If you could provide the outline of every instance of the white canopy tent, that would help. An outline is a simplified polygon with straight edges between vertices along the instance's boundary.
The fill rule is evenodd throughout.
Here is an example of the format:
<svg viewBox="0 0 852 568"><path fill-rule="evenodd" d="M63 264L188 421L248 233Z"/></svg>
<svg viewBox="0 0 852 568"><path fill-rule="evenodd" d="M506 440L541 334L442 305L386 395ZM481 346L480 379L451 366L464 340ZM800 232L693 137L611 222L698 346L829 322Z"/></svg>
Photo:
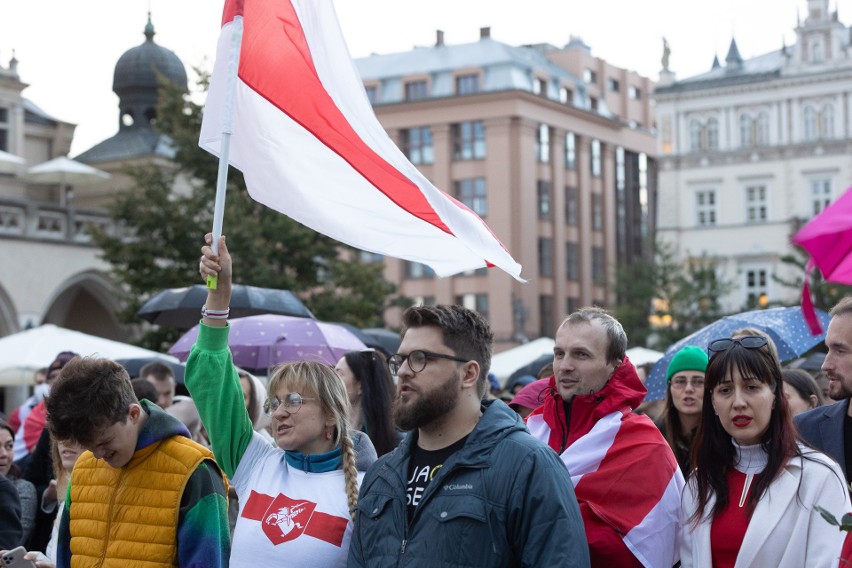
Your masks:
<svg viewBox="0 0 852 568"><path fill-rule="evenodd" d="M663 357L664 353L643 347L634 347L626 350L626 354L632 363L637 367L650 363L655 363Z"/></svg>
<svg viewBox="0 0 852 568"><path fill-rule="evenodd" d="M94 356L112 359L127 359L149 357L157 357L179 363L177 358L135 346L48 324L0 338L0 386L8 386L31 385L36 370L48 366L59 352L72 351L84 356Z"/></svg>

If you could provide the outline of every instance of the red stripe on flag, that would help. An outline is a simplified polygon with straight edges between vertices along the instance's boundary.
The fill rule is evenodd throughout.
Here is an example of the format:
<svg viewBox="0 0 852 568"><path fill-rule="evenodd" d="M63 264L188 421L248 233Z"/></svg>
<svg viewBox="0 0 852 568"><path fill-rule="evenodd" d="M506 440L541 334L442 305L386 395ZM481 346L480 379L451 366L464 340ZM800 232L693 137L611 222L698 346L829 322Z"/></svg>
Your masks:
<svg viewBox="0 0 852 568"><path fill-rule="evenodd" d="M672 453L657 429L646 417L630 414L623 418L619 430L596 471L583 476L575 488L577 499L586 503L606 522L624 534L640 523L657 504L663 496L678 466ZM645 498L639 498L636 487L641 487L641 494Z"/></svg>
<svg viewBox="0 0 852 568"><path fill-rule="evenodd" d="M348 523L347 519L320 512L314 512L309 522L304 531L304 534L320 539L336 546L340 547L342 543Z"/></svg>
<svg viewBox="0 0 852 568"><path fill-rule="evenodd" d="M265 513L268 509L274 498L270 496L251 491L249 498L246 503L241 514L242 517L253 520L262 521Z"/></svg>
<svg viewBox="0 0 852 568"><path fill-rule="evenodd" d="M244 0L227 0L223 10L223 15L221 25L223 26L234 19L237 16L242 16L244 9Z"/></svg>
<svg viewBox="0 0 852 568"><path fill-rule="evenodd" d="M325 89L316 71L304 33L291 2L279 0L253 0L244 5L244 30L238 77L249 87L316 137L331 150L337 154L381 192L405 211L449 234L453 234L430 204L418 186L375 152L359 137ZM295 148L293 154L281 159L298 159Z"/></svg>

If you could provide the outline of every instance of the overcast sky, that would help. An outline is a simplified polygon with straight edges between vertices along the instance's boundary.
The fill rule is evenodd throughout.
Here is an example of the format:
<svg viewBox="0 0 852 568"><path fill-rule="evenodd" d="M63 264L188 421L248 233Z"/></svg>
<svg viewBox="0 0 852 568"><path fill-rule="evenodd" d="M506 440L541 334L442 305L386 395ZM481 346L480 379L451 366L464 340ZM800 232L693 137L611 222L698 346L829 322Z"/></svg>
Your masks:
<svg viewBox="0 0 852 568"><path fill-rule="evenodd" d="M547 42L561 47L575 34L592 47L592 54L657 80L664 36L671 46L670 67L680 79L708 70L716 53L722 61L734 34L740 51L746 59L794 43L797 12L805 19L807 0L589 0L429 0L335 0L339 21L353 57L395 52L435 43L435 29L443 29L447 44L477 41L480 27L490 26L493 39L511 44ZM76 155L114 134L118 128L118 99L111 91L114 67L121 54L144 41L143 30L151 9L157 43L174 51L188 67L210 68L219 30L223 1L213 0L0 0L0 65L6 67L14 48L21 80L30 85L23 94L53 116L78 125L71 155ZM841 22L852 23L852 0L830 0L831 9L838 8Z"/></svg>

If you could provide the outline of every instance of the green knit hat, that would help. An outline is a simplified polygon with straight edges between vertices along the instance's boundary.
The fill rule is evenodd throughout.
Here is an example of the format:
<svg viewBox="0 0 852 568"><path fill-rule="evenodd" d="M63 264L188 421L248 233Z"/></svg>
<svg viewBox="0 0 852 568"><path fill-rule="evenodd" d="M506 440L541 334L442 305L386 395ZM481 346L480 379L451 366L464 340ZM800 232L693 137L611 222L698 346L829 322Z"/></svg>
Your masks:
<svg viewBox="0 0 852 568"><path fill-rule="evenodd" d="M670 381L672 376L678 372L688 370L705 372L708 364L708 357L704 350L696 346L686 346L676 353L668 366L666 376L667 382Z"/></svg>

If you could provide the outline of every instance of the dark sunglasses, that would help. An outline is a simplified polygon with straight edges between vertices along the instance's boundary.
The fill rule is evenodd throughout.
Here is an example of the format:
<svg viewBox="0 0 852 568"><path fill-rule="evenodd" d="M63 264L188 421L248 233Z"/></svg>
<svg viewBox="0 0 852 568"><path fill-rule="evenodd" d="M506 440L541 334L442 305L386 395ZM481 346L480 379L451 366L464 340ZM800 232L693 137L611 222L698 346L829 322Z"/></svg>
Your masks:
<svg viewBox="0 0 852 568"><path fill-rule="evenodd" d="M768 338L761 336L745 336L737 338L724 338L711 341L708 346L708 353L727 351L738 344L747 349L760 349L768 344Z"/></svg>

